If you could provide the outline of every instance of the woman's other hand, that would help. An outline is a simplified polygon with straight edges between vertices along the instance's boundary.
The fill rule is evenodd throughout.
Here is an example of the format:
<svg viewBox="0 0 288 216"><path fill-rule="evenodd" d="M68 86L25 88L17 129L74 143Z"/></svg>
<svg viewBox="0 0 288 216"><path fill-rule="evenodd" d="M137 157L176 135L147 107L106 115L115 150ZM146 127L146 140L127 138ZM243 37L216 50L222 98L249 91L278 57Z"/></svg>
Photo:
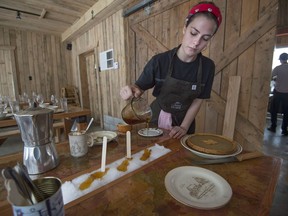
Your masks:
<svg viewBox="0 0 288 216"><path fill-rule="evenodd" d="M186 129L183 127L178 126L174 126L171 130L169 134L170 137L173 138L179 139L183 137L183 136L187 134L187 129Z"/></svg>

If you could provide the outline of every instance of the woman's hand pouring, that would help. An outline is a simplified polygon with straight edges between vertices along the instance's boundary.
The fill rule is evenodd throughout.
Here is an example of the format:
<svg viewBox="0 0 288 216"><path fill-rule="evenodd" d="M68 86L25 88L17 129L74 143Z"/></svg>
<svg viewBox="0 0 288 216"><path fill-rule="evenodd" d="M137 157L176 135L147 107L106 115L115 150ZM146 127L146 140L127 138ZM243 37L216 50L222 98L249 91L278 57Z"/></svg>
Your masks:
<svg viewBox="0 0 288 216"><path fill-rule="evenodd" d="M131 99L132 97L136 97L136 98L141 96L143 92L138 86L134 85L128 86L128 85L121 88L120 93L120 97L121 95L122 99L127 100Z"/></svg>

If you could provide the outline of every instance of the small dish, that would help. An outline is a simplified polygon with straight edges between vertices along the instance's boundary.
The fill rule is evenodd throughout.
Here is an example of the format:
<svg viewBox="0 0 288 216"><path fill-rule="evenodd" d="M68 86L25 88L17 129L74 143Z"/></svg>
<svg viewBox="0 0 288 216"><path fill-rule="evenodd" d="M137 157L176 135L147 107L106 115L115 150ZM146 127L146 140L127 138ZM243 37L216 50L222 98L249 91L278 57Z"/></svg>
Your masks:
<svg viewBox="0 0 288 216"><path fill-rule="evenodd" d="M103 137L106 136L107 138L107 143L112 141L113 140L117 137L117 133L112 131L95 131L97 132L92 132L88 134L91 136L92 136L94 141L94 145L102 145L103 141Z"/></svg>
<svg viewBox="0 0 288 216"><path fill-rule="evenodd" d="M138 134L144 137L155 137L159 136L163 134L163 131L161 129L155 128L145 128L140 130L139 129Z"/></svg>
<svg viewBox="0 0 288 216"><path fill-rule="evenodd" d="M49 107L49 103L43 103L39 105L40 107L45 108Z"/></svg>

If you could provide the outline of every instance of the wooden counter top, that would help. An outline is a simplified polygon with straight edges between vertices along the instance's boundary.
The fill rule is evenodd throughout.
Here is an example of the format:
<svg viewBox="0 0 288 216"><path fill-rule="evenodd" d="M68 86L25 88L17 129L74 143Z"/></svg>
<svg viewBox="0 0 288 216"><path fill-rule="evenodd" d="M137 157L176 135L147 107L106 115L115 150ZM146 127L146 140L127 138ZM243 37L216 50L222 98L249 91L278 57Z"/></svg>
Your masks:
<svg viewBox="0 0 288 216"><path fill-rule="evenodd" d="M173 151L137 170L74 201L65 205L65 215L72 215L174 215L246 215L269 215L269 210L272 204L275 189L280 170L281 163L281 159L268 156L263 157L240 162L212 165L201 165L201 167L208 169L222 176L231 186L233 193L232 198L228 204L221 208L213 210L201 210L185 206L170 196L165 187L164 180L167 173L174 168L182 166L193 166L193 159L200 159L182 147L179 140L172 139L168 139L167 133L160 137L156 138L145 138L135 135L135 130L132 136L132 154L156 143L161 144ZM91 171L97 169L101 166L101 146L94 146L89 149L88 155L82 158L74 158L69 155L69 143L65 142L56 145L60 160L60 165L56 168L40 176L54 176L59 178L63 181L70 180L78 176ZM115 141L108 143L107 154L107 164L124 157L126 152L125 137L122 133ZM3 180L1 176L0 201L0 212L6 213L2 215L12 215L11 206L6 200L6 190L3 185ZM22 161L22 154L16 154L0 158L0 169L9 166L14 166L17 161Z"/></svg>

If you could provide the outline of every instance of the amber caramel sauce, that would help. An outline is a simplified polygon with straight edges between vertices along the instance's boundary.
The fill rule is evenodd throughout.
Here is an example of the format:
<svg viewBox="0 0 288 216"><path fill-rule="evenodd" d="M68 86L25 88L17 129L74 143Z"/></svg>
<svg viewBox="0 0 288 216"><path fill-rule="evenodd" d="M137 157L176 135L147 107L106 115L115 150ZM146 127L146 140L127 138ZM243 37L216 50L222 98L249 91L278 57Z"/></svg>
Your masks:
<svg viewBox="0 0 288 216"><path fill-rule="evenodd" d="M118 171L122 171L123 172L127 171L127 168L129 164L129 162L127 159L123 161L117 168Z"/></svg>
<svg viewBox="0 0 288 216"><path fill-rule="evenodd" d="M94 180L102 178L107 172L108 172L109 168L107 168L106 167L105 172L100 172L102 171L96 172L94 173L89 176L85 181L80 184L79 188L80 190L84 190L90 187L90 186Z"/></svg>
<svg viewBox="0 0 288 216"><path fill-rule="evenodd" d="M140 159L140 160L145 161L150 157L151 153L151 149L145 149L143 154Z"/></svg>
<svg viewBox="0 0 288 216"><path fill-rule="evenodd" d="M123 172L127 171L127 168L129 164L129 160L130 161L134 158L130 157L132 158L128 158L123 161L122 162L117 168L118 171L122 171Z"/></svg>

